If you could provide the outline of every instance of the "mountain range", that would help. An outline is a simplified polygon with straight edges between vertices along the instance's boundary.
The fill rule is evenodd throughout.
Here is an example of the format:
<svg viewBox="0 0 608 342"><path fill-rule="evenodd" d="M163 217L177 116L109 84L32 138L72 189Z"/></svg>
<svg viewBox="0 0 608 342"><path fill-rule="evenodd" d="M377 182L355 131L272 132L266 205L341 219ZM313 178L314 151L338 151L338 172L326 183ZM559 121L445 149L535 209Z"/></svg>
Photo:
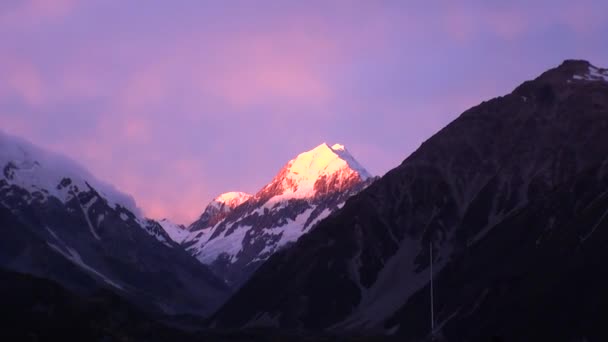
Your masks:
<svg viewBox="0 0 608 342"><path fill-rule="evenodd" d="M143 218L133 200L94 178L75 164L10 136L0 135L0 225L5 237L0 243L0 265L11 284L34 284L45 289L60 286L71 295L53 289L51 297L87 302L100 289L120 297L111 311L162 317L166 326L168 315L203 315L209 319L193 323L208 332L253 333L241 340L276 340L276 332L290 332L300 338L375 338L405 341L606 341L604 309L608 305L606 269L608 226L608 71L581 60L569 60L516 87L511 93L484 102L469 109L422 144L399 165L380 178L372 177L343 146L322 144L288 162L268 184L252 195L235 191L218 196L202 211L201 217L188 226ZM117 329L102 309L104 328L144 340L141 330ZM158 328L145 317L134 321L136 327L148 324L160 335L187 333ZM40 305L28 302L32 311ZM134 303L137 310L123 308ZM224 334L215 340L230 340ZM14 273L28 273L32 279Z"/></svg>

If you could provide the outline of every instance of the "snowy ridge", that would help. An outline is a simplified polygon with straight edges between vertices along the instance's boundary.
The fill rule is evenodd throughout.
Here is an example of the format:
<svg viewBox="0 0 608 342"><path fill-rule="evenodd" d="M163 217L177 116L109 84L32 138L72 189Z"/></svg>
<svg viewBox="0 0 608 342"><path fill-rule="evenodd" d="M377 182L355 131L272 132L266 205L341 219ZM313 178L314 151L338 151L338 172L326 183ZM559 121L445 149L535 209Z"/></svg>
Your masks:
<svg viewBox="0 0 608 342"><path fill-rule="evenodd" d="M238 192L230 192L224 193L216 197L212 202L223 204L233 208L241 204L253 196L243 192Z"/></svg>
<svg viewBox="0 0 608 342"><path fill-rule="evenodd" d="M109 205L114 208L119 205L128 209L137 215L142 214L132 197L119 191L112 186L97 179L85 169L73 161L59 154L44 150L22 139L8 135L0 131L0 167L4 173L0 177L10 185L14 185L31 192L40 192L45 199L49 196L56 197L64 203L73 197L75 192L82 190L88 190L91 186L107 200Z"/></svg>
<svg viewBox="0 0 608 342"><path fill-rule="evenodd" d="M344 145L340 144L335 144L331 146L331 150L336 154L348 164L350 168L357 172L363 180L369 179L373 176L357 161L355 159L345 147Z"/></svg>
<svg viewBox="0 0 608 342"><path fill-rule="evenodd" d="M253 196L243 192L238 192L234 191L232 192L227 192L220 195L215 198L208 204L207 208L209 209L213 208L218 210L220 212L227 212L248 200Z"/></svg>
<svg viewBox="0 0 608 342"><path fill-rule="evenodd" d="M186 228L184 225L174 223L166 218L158 221L158 222L165 231L170 237L174 242L180 243L187 238L190 232Z"/></svg>

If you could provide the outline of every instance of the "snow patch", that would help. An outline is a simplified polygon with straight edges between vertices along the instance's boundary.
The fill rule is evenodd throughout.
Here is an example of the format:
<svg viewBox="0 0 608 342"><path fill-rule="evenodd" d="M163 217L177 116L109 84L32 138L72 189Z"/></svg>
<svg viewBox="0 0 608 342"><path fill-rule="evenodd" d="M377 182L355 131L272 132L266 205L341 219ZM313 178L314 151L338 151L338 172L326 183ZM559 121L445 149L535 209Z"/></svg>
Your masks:
<svg viewBox="0 0 608 342"><path fill-rule="evenodd" d="M207 264L211 263L221 255L226 255L233 262L235 262L237 254L242 250L243 244L243 240L247 232L253 227L244 225L243 226L239 226L229 234L226 233L232 229L227 229L220 235L206 242L203 247L199 251L197 258L203 263Z"/></svg>
<svg viewBox="0 0 608 342"><path fill-rule="evenodd" d="M98 240L100 240L100 238L92 224L89 217L88 212L89 208L96 202L97 198L98 197L94 197L84 206L83 207L78 198L76 198L76 201L82 212L84 216L86 222L93 236Z"/></svg>
<svg viewBox="0 0 608 342"><path fill-rule="evenodd" d="M594 81L599 81L608 82L608 70L604 69L600 69L590 65L588 68L588 72L582 75L575 75L574 74L573 79L577 80Z"/></svg>

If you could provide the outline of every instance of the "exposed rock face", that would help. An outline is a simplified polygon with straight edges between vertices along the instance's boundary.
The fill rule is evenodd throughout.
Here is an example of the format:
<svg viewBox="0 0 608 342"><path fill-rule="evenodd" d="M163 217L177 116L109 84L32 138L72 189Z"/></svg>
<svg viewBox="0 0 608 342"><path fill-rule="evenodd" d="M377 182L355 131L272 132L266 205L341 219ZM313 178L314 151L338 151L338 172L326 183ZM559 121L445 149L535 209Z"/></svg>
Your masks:
<svg viewBox="0 0 608 342"><path fill-rule="evenodd" d="M374 178L362 167L355 160L342 145L333 145L321 144L314 149L299 155L284 166L270 183L253 196L245 195L239 196L240 206L218 205L218 199L214 200L207 208L201 218L189 227L193 233L181 243L203 263L210 265L217 275L224 278L230 284L237 287L271 255L285 246L294 242L302 235L309 231L317 222L342 206L346 199L359 191L372 182Z"/></svg>
<svg viewBox="0 0 608 342"><path fill-rule="evenodd" d="M507 341L557 336L559 340L606 337L606 332L600 329L603 308L608 302L605 290L606 274L598 263L608 257L604 244L608 235L604 220L608 205L606 198L608 150L608 71L594 67L585 61L568 61L517 87L511 94L490 100L470 109L427 141L398 167L346 202L344 207L320 223L292 247L279 252L269 259L214 317L213 324L220 327L271 326L293 329L378 332L403 335L405 340L429 339L429 245L433 250L433 267L438 285L436 307L437 336L450 340L488 340L492 335L505 336Z"/></svg>
<svg viewBox="0 0 608 342"><path fill-rule="evenodd" d="M100 288L107 288L134 302L146 310L171 314L184 313L209 314L230 294L228 287L207 268L180 248L157 222L141 218L131 198L96 180L80 167L64 158L39 149L26 142L0 134L0 163L6 171L0 178L0 228L3 237L0 243L0 267L54 280L71 290L85 294Z"/></svg>

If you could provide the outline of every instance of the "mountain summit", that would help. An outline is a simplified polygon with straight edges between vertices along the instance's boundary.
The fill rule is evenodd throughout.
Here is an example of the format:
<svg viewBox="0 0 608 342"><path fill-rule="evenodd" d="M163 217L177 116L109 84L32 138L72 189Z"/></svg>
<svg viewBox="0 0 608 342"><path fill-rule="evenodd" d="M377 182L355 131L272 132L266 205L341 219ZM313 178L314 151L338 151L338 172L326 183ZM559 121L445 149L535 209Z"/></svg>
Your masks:
<svg viewBox="0 0 608 342"><path fill-rule="evenodd" d="M262 263L272 254L306 233L318 222L342 206L346 199L359 191L372 182L374 178L359 164L343 145L337 144L330 146L324 143L308 151L300 154L286 164L271 181L253 196L244 193L234 192L221 195L212 201L198 220L189 226L190 234L180 242L203 263L211 265L212 269L229 283L238 287Z"/></svg>
<svg viewBox="0 0 608 342"><path fill-rule="evenodd" d="M367 180L372 177L350 154L343 145L337 144L330 146L324 143L309 151L300 154L295 158L288 162L272 181L256 194L256 198L263 201L273 199L273 203L284 199L305 198L311 198L319 194L344 190L350 187L353 183Z"/></svg>

